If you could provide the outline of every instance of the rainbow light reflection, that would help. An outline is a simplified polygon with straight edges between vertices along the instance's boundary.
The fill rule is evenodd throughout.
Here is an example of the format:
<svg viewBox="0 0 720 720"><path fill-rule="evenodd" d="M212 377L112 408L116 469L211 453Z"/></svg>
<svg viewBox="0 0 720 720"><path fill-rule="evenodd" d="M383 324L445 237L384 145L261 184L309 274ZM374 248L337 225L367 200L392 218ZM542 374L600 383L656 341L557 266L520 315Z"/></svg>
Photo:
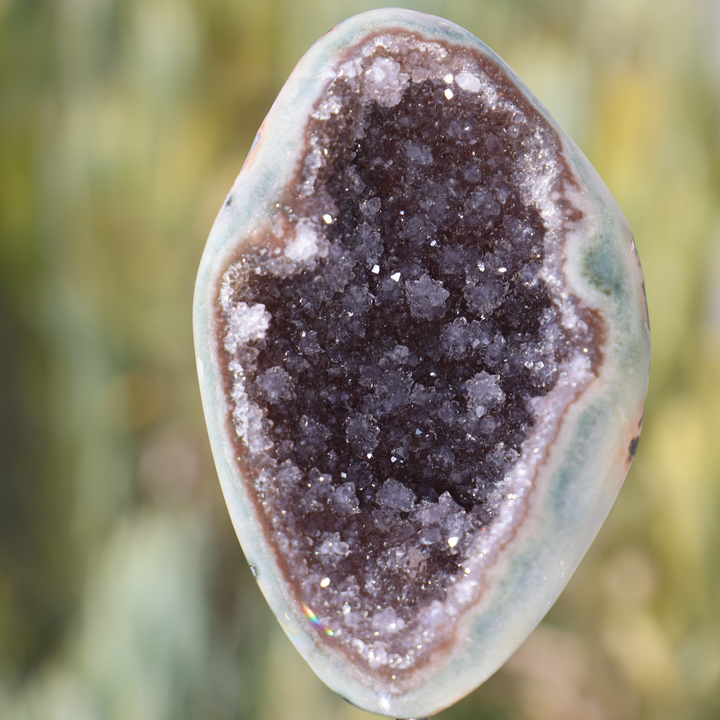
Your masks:
<svg viewBox="0 0 720 720"><path fill-rule="evenodd" d="M327 636L332 637L336 634L333 631L322 623L311 609L304 605L303 606L303 610L310 621L324 631Z"/></svg>

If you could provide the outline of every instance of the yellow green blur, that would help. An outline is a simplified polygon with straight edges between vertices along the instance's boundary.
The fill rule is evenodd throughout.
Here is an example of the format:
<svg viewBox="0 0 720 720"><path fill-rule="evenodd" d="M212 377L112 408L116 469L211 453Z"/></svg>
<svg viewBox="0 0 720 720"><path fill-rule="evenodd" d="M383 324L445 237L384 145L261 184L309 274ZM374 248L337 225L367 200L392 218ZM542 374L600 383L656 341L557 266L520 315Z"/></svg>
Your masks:
<svg viewBox="0 0 720 720"><path fill-rule="evenodd" d="M272 101L300 56L335 22L381 3L317 0L0 0L0 717L21 720L73 717L91 720L362 720L370 717L326 691L292 647L260 596L230 526L208 448L195 374L190 318L195 271L210 227ZM471 696L440 716L444 720L713 720L720 716L720 58L720 12L713 3L681 0L426 0L401 5L442 15L472 31L505 59L537 94L593 163L620 204L635 234L645 273L653 336L653 362L644 433L629 478L602 532L549 616L502 670Z"/></svg>

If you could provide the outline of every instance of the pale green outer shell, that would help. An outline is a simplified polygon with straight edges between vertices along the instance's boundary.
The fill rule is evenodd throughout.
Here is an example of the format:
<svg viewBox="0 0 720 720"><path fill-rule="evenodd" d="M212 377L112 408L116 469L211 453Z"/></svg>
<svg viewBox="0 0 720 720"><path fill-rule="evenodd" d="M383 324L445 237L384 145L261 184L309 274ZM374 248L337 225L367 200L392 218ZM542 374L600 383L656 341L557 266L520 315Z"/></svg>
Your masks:
<svg viewBox="0 0 720 720"><path fill-rule="evenodd" d="M212 229L200 264L194 300L194 329L199 381L212 449L229 512L248 562L256 568L258 584L291 640L321 679L331 688L357 706L379 714L402 718L431 715L456 702L493 674L518 647L551 607L596 535L620 489L630 465L629 445L639 435L648 380L650 341L641 270L627 221L595 170L525 85L492 51L470 33L443 19L407 10L385 9L352 17L319 40L301 60L277 98L230 193L231 204L223 206ZM564 270L567 286L585 305L597 309L604 321L603 359L599 375L565 414L558 435L530 493L526 517L486 573L481 600L465 614L449 651L418 672L412 685L396 692L378 688L340 653L335 654L327 639L323 642L282 579L274 551L269 547L235 458L215 334L215 320L218 280L230 258L255 230L267 224L298 166L305 148L305 124L339 57L369 34L393 28L417 31L429 38L474 48L500 64L560 136L564 155L582 191L575 200L585 214L585 232L567 239Z"/></svg>

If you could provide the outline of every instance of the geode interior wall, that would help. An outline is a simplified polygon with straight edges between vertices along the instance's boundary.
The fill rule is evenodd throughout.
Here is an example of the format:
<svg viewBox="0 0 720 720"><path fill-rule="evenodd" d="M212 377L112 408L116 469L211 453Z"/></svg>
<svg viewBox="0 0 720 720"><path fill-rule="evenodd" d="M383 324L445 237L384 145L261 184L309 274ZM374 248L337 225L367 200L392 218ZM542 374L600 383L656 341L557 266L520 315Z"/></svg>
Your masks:
<svg viewBox="0 0 720 720"><path fill-rule="evenodd" d="M523 491L516 466L526 443L542 431L535 407L570 373L581 385L589 379L598 350L591 315L564 292L559 262L564 228L582 218L563 191L568 182L554 132L497 68L472 52L446 49L405 32L372 38L343 64L308 123L309 146L296 183L278 209L274 229L258 239L227 269L218 292L222 311L222 349L241 466L254 481L255 496L299 598L349 651L365 657L372 668L396 673L418 662L442 640L449 589L459 590L470 600L476 590L467 561L509 496Z"/></svg>

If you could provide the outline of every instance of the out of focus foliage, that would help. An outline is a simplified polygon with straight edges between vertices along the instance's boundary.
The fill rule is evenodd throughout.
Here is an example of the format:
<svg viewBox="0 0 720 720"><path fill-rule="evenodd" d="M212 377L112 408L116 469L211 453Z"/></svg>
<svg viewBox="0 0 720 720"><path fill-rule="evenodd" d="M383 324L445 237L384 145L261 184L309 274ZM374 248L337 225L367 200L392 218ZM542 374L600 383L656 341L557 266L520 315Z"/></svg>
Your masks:
<svg viewBox="0 0 720 720"><path fill-rule="evenodd" d="M210 226L276 93L302 53L338 20L378 4L336 0L0 0L0 718L20 719L135 720L360 720L368 715L343 703L316 680L271 618L245 564L224 508L208 449L195 377L190 318L194 273ZM654 358L645 430L629 480L602 533L550 615L503 669L480 690L441 716L448 719L560 720L713 719L720 717L720 170L720 9L711 0L420 0L401 4L445 16L472 30L511 64L559 119L604 177L631 222L643 262L654 334Z"/></svg>

